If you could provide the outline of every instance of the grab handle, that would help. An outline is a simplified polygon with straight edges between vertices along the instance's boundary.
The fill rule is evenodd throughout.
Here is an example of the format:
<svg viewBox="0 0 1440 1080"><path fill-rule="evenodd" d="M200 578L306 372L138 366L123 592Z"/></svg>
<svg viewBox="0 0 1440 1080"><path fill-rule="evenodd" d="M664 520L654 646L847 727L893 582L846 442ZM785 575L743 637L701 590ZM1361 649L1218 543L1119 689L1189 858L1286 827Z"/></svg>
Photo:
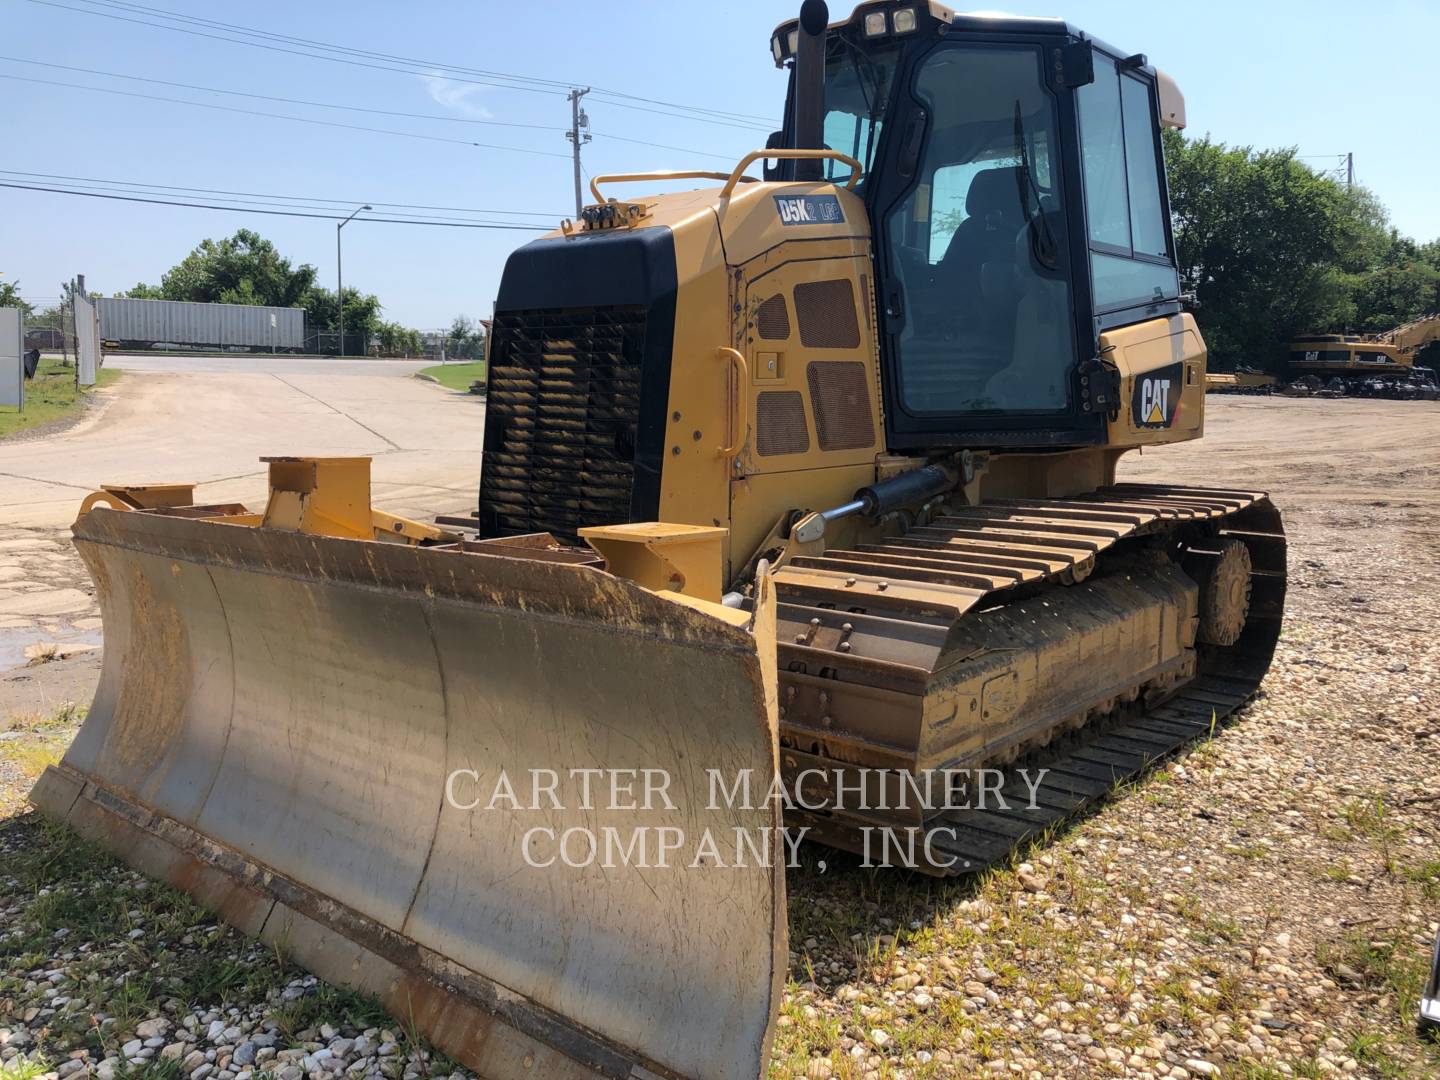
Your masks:
<svg viewBox="0 0 1440 1080"><path fill-rule="evenodd" d="M748 428L748 391L749 385L748 366L742 353L733 348L722 347L717 349L717 356L728 361L726 376L727 416L732 428L729 434L729 445L718 448L718 455L728 461L735 458L743 445Z"/></svg>

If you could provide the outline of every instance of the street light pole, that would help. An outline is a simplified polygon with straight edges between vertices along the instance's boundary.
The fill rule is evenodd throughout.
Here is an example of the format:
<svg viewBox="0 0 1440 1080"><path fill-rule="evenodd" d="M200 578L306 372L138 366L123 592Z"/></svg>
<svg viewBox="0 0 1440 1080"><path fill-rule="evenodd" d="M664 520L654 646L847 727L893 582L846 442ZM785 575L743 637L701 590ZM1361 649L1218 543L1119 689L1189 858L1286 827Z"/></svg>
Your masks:
<svg viewBox="0 0 1440 1080"><path fill-rule="evenodd" d="M345 219L337 223L337 327L338 331L337 358L344 356L343 323L343 282L341 248L341 229L353 219L362 211L370 211L374 208L368 204L360 207L354 211Z"/></svg>

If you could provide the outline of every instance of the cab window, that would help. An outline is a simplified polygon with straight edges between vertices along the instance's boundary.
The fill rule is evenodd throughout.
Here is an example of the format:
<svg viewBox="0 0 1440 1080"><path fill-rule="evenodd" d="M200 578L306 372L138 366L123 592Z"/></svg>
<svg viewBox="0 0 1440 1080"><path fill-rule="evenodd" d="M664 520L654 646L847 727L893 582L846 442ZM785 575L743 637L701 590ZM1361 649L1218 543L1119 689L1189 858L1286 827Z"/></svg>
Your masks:
<svg viewBox="0 0 1440 1080"><path fill-rule="evenodd" d="M842 37L831 39L826 65L824 137L826 147L856 158L868 172L879 139L882 122L892 91L899 50L893 47L862 51ZM826 179L836 183L849 181L851 169L842 162L829 159L824 162L823 173Z"/></svg>
<svg viewBox="0 0 1440 1080"><path fill-rule="evenodd" d="M1110 311L1178 297L1178 277L1170 254L1161 185L1158 133L1149 83L1132 74L1120 71L1114 59L1095 53L1095 80L1078 91L1082 159L1095 310Z"/></svg>
<svg viewBox="0 0 1440 1080"><path fill-rule="evenodd" d="M1032 47L952 44L931 50L915 75L912 94L925 111L924 141L914 165L916 184L884 212L885 253L896 304L887 317L895 354L900 406L911 415L1058 413L1070 408L1070 380L1075 355L1066 246L1067 215L1050 154L1059 130L1057 102L1047 84L1042 54Z"/></svg>

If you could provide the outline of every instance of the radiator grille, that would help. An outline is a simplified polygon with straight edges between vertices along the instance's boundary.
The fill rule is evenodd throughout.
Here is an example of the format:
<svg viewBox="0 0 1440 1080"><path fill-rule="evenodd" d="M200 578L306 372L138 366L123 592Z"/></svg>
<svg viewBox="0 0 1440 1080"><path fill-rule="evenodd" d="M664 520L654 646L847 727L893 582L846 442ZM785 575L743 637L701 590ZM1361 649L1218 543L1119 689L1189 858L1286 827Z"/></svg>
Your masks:
<svg viewBox="0 0 1440 1080"><path fill-rule="evenodd" d="M872 446L875 441L865 364L859 362L845 361L816 361L807 365L807 375L819 446L822 451L854 449Z"/></svg>
<svg viewBox="0 0 1440 1080"><path fill-rule="evenodd" d="M808 348L856 348L860 340L853 286L848 279L832 279L823 281L798 283L794 289L794 298L802 345Z"/></svg>
<svg viewBox="0 0 1440 1080"><path fill-rule="evenodd" d="M631 513L646 315L643 306L520 311L498 314L493 325L480 501L481 529L488 536L547 531L574 542L581 526L627 522Z"/></svg>
<svg viewBox="0 0 1440 1080"><path fill-rule="evenodd" d="M783 294L777 294L762 303L757 310L756 323L759 336L763 339L788 339L791 332L787 304Z"/></svg>
<svg viewBox="0 0 1440 1080"><path fill-rule="evenodd" d="M799 391L769 391L758 394L757 404L756 435L757 452L762 456L801 453L809 450L809 438L802 396Z"/></svg>

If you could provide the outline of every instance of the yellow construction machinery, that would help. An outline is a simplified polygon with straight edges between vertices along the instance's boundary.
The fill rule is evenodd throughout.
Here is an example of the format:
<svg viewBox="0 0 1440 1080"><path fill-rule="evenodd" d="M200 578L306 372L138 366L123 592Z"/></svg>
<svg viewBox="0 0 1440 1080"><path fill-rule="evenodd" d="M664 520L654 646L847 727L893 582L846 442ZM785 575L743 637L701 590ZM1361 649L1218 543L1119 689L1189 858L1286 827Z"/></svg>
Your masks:
<svg viewBox="0 0 1440 1080"><path fill-rule="evenodd" d="M1332 334L1300 336L1289 347L1287 359L1288 382L1284 391L1294 394L1329 396L1351 396L1435 400L1440 397L1440 387L1433 369L1416 364L1417 357L1426 346L1440 338L1440 315L1431 315L1377 335Z"/></svg>
<svg viewBox="0 0 1440 1080"><path fill-rule="evenodd" d="M34 802L334 981L365 988L480 1074L495 1077L755 1077L764 1072L787 963L784 867L796 835L943 875L982 869L1212 726L1246 701L1266 671L1282 620L1287 564L1279 514L1259 490L1116 482L1121 455L1202 435L1206 346L1180 301L1158 130L1185 122L1179 90L1142 55L1114 49L1059 20L957 15L936 3L870 1L833 25L817 0L772 35L774 63L791 71L783 131L727 171L596 176L593 206L508 259L493 324L478 511L443 529L372 510L365 459L272 458L267 506L197 505L187 487L112 485L88 499L73 530L104 608L105 665L93 709L70 751L36 786ZM681 193L647 194L660 181L714 180Z"/></svg>
<svg viewBox="0 0 1440 1080"><path fill-rule="evenodd" d="M1206 393L1269 393L1271 389L1280 385L1280 380L1274 376L1247 368L1242 368L1230 373L1206 372Z"/></svg>
<svg viewBox="0 0 1440 1080"><path fill-rule="evenodd" d="M1398 349L1401 355L1408 357L1413 364L1427 348L1440 341L1440 312L1432 312L1424 316L1401 325L1380 335L1379 340Z"/></svg>

